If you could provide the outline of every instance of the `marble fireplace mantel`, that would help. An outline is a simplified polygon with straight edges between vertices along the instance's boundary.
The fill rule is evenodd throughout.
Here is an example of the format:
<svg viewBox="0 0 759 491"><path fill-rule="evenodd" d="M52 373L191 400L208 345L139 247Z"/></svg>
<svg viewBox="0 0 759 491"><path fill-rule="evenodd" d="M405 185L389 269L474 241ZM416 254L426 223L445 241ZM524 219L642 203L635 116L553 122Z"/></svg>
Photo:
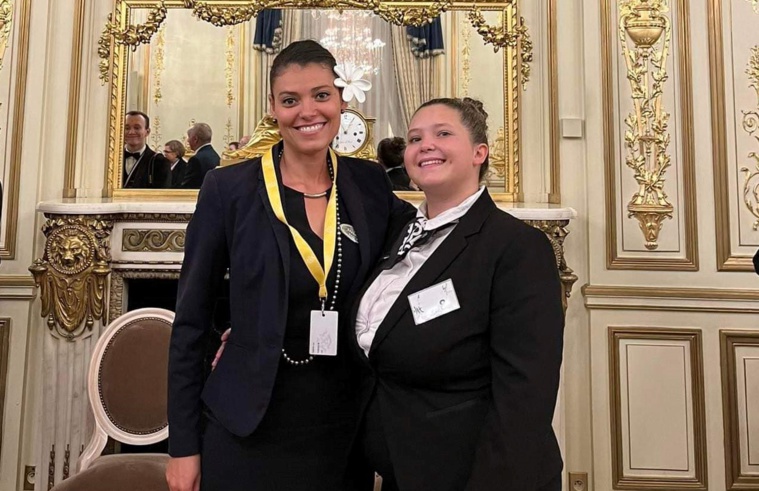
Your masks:
<svg viewBox="0 0 759 491"><path fill-rule="evenodd" d="M38 204L37 210L45 214L47 220L43 228L47 240L44 257L37 259L30 269L42 290L42 298L51 298L43 315L62 338L74 339L86 327L91 329L95 321L107 322L122 314L121 274L130 274L134 277L147 274L175 277L182 264L186 226L195 209L196 202L166 200L120 201L104 198L77 198L45 201ZM570 294L572 286L577 278L566 264L564 257L564 243L570 221L577 216L574 209L558 205L499 202L499 208L543 231L552 242L566 297ZM57 305L63 295L55 290L55 280L66 280L67 288L80 287L81 293L90 296L85 303L77 302L69 308L65 305ZM85 289L85 282L95 280L96 288ZM65 312L75 307L81 310L83 304L88 311ZM106 287L110 275L111 289ZM49 277L47 282L41 281L42 277Z"/></svg>

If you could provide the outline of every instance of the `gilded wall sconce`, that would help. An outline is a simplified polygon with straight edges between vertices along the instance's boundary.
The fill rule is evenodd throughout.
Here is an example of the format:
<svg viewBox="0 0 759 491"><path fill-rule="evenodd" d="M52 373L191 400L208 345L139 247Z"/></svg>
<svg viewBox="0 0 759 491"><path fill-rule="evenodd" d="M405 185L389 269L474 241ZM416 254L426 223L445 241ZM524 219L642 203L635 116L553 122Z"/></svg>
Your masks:
<svg viewBox="0 0 759 491"><path fill-rule="evenodd" d="M671 39L671 23L665 14L669 11L666 0L625 0L620 5L619 35L627 70L627 78L630 83L634 110L625 119L625 131L626 165L633 170L638 189L627 206L628 217L637 219L644 236L646 249L653 250L657 248L659 234L664 218L672 218L673 209L664 190L664 175L671 162L668 150L670 139L668 131L669 114L663 107L663 87L668 78L666 65Z"/></svg>

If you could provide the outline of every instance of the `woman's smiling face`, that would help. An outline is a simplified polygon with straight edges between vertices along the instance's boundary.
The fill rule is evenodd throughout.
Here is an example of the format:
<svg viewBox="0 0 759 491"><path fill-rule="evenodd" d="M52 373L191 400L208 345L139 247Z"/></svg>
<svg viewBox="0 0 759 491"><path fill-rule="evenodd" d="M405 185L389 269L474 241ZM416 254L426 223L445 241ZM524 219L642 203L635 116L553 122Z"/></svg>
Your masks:
<svg viewBox="0 0 759 491"><path fill-rule="evenodd" d="M487 145L473 143L469 130L462 124L460 114L456 109L440 104L433 104L417 111L410 122L404 160L408 176L425 191L455 193L458 188L475 186L479 180L479 168L487 155Z"/></svg>
<svg viewBox="0 0 759 491"><path fill-rule="evenodd" d="M288 65L274 80L270 97L271 115L278 120L278 126L286 147L302 154L310 154L326 150L339 131L341 111L345 106L338 89L334 84L335 74L333 70L321 64L311 63L303 66L296 64Z"/></svg>

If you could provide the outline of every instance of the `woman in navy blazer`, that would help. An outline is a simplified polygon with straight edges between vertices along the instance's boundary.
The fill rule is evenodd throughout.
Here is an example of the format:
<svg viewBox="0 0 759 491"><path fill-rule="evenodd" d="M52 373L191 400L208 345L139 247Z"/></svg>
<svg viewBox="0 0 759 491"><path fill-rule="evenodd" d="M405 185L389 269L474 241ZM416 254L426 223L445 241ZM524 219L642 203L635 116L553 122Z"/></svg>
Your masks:
<svg viewBox="0 0 759 491"><path fill-rule="evenodd" d="M564 326L560 284L553 250L545 234L498 209L480 182L487 167L487 115L479 102L468 99L440 99L427 102L416 112L409 127L405 163L409 176L424 190L426 199L405 235L400 236L369 280L352 310L356 333L354 351L364 372L363 391L365 397L361 444L370 465L383 477L382 491L510 491L561 490L562 457L551 425L559 382Z"/></svg>
<svg viewBox="0 0 759 491"><path fill-rule="evenodd" d="M272 91L269 103L283 140L264 157L209 172L201 188L196 210L188 227L170 350L169 373L169 452L172 457L166 472L170 490L284 490L293 491L352 490L347 473L348 452L357 427L357 374L348 365L350 335L338 341L337 356L311 355L309 315L347 307L376 263L391 219L408 213L410 206L394 197L383 169L373 162L335 156L328 147L340 128L340 115L346 104L335 84L335 58L315 41L299 41L288 46L274 60L270 75ZM222 358L208 379L204 379L205 340L210 330L216 294L228 271L232 331ZM308 257L315 258L328 275L322 289L307 263ZM330 252L324 243L331 240L335 244ZM329 257L334 255L333 266L329 269Z"/></svg>

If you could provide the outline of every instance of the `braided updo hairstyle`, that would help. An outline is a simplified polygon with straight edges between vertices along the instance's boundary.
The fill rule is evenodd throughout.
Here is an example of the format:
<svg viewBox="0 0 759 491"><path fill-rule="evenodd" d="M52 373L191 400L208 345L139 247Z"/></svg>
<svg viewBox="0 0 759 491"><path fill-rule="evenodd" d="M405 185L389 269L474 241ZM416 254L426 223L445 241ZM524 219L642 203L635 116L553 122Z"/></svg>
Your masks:
<svg viewBox="0 0 759 491"><path fill-rule="evenodd" d="M481 101L467 97L462 98L436 98L424 103L416 110L415 115L420 109L434 105L443 105L456 110L459 114L461 122L467 129L471 139L474 144L483 144L488 145L488 130L487 121L488 115ZM489 166L489 154L485 159L479 170L479 179L482 180L486 174Z"/></svg>

